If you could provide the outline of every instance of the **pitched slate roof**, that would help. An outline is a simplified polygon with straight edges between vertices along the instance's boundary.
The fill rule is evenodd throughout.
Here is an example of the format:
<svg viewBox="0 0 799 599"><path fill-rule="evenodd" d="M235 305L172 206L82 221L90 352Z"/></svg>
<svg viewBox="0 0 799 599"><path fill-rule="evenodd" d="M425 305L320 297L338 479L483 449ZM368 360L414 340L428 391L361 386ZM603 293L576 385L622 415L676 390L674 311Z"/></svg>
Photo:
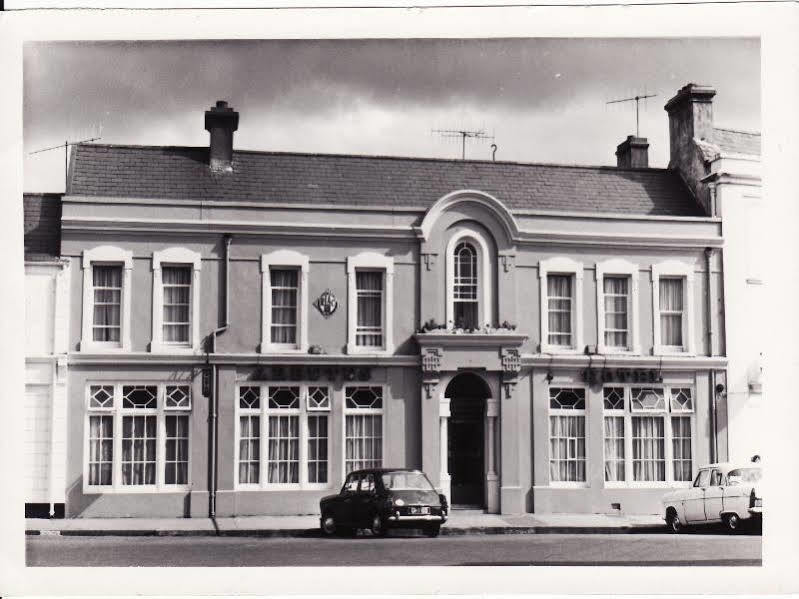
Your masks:
<svg viewBox="0 0 799 599"><path fill-rule="evenodd" d="M24 256L27 261L43 261L52 260L60 255L61 219L61 194L43 193L25 193L23 197L24 221Z"/></svg>
<svg viewBox="0 0 799 599"><path fill-rule="evenodd" d="M697 216L704 214L675 172L662 169L628 169L480 161L239 151L234 152L233 173L212 173L207 164L208 148L163 147L81 144L74 148L68 189L70 194L115 197L337 204L361 206L410 207L425 209L445 194L461 189L475 189L494 195L512 210L532 209L539 210Z"/></svg>
<svg viewBox="0 0 799 599"><path fill-rule="evenodd" d="M761 137L760 133L748 132L715 127L713 131L713 142L719 147L722 152L755 155L761 155Z"/></svg>

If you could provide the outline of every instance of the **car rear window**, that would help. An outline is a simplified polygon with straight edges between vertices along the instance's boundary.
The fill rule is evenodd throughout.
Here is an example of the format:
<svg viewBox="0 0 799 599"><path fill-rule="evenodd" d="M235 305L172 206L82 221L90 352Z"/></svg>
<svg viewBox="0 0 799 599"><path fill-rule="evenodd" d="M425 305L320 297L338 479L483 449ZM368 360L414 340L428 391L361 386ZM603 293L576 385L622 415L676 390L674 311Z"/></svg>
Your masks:
<svg viewBox="0 0 799 599"><path fill-rule="evenodd" d="M384 487L388 490L433 490L432 486L424 474L417 472L392 472L382 474L382 480Z"/></svg>
<svg viewBox="0 0 799 599"><path fill-rule="evenodd" d="M762 473L761 468L740 468L736 469L730 470L728 474L728 481L732 482L735 481L743 483L755 483L760 481Z"/></svg>

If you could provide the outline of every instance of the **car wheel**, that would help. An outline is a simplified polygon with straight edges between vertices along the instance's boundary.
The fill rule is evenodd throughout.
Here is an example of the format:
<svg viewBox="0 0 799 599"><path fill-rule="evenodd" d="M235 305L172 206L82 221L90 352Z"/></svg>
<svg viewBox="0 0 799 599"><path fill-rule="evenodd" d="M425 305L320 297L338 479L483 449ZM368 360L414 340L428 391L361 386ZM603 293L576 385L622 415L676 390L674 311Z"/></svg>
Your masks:
<svg viewBox="0 0 799 599"><path fill-rule="evenodd" d="M376 537L384 537L387 533L387 528L382 518L379 514L375 514L372 519L370 529L371 533Z"/></svg>
<svg viewBox="0 0 799 599"><path fill-rule="evenodd" d="M679 533L683 531L683 527L676 513L670 511L667 517L667 524L670 531L674 533Z"/></svg>
<svg viewBox="0 0 799 599"><path fill-rule="evenodd" d="M438 537L440 532L440 525L436 524L437 525L430 525L424 528L424 532L426 536L433 538Z"/></svg>
<svg viewBox="0 0 799 599"><path fill-rule="evenodd" d="M731 532L738 532L741 527L741 523L740 518L735 513L725 515L724 522L727 528Z"/></svg>
<svg viewBox="0 0 799 599"><path fill-rule="evenodd" d="M321 518L320 526L322 533L326 536L332 536L339 532L338 527L332 515L328 514L323 514Z"/></svg>

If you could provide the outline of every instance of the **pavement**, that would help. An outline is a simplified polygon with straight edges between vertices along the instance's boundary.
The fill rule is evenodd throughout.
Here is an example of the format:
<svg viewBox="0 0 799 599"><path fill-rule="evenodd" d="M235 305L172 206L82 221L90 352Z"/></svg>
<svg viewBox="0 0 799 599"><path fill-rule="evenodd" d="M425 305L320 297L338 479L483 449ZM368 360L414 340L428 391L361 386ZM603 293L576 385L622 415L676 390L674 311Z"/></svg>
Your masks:
<svg viewBox="0 0 799 599"><path fill-rule="evenodd" d="M319 537L319 520L317 515L294 516L258 516L211 518L102 518L26 519L26 535L93 536L202 536L253 537ZM454 510L441 530L442 535L515 534L598 534L663 532L667 529L660 515L604 514L530 514L508 515L487 514L476 510Z"/></svg>

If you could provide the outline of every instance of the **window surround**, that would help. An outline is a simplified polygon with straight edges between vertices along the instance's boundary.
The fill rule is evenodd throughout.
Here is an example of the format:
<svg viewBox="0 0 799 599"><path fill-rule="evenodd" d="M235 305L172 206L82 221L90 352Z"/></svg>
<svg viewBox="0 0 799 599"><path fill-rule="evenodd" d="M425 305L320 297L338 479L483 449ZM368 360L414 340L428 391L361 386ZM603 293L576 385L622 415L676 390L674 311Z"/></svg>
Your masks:
<svg viewBox="0 0 799 599"><path fill-rule="evenodd" d="M540 326L541 334L540 349L541 353L583 353L583 306L583 267L582 263L565 257L554 257L540 261L538 270L540 293ZM553 345L548 343L549 332L548 325L548 274L574 275L572 311L573 346L568 347Z"/></svg>
<svg viewBox="0 0 799 599"><path fill-rule="evenodd" d="M610 259L605 261L597 263L595 267L595 274L597 297L597 344L599 353L630 354L640 355L639 326L639 267L631 262L623 259ZM605 345L605 317L604 276L620 276L629 276L630 284L627 306L628 347L626 349Z"/></svg>
<svg viewBox="0 0 799 599"><path fill-rule="evenodd" d="M114 352L125 351L130 351L131 347L131 296L133 257L131 251L112 246L105 245L82 251L83 286L82 323L82 334L80 344L80 351ZM94 312L93 275L93 268L94 264L101 265L105 264L122 266L122 287L120 313L120 342L93 341L93 316Z"/></svg>
<svg viewBox="0 0 799 599"><path fill-rule="evenodd" d="M591 461L589 439L590 433L589 428L590 420L589 408L590 400L589 387L582 385L560 384L551 383L547 389L547 406L548 410L547 417L547 450L548 454L547 469L549 480L549 486L553 488L589 488L591 479L590 473ZM585 473L585 481L553 481L549 470L551 462L551 416L582 416L584 420ZM565 389L583 390L585 407L582 409L552 408L549 389L553 387Z"/></svg>
<svg viewBox="0 0 799 599"><path fill-rule="evenodd" d="M477 261L478 293L478 323L480 327L486 324L491 325L493 320L493 309L492 300L493 278L489 248L488 244L483 236L478 232L472 229L461 229L449 239L446 249L446 324L448 329L455 328L454 317L454 250L460 242L471 242L479 255Z"/></svg>
<svg viewBox="0 0 799 599"><path fill-rule="evenodd" d="M247 381L239 381L234 388L235 423L234 442L234 490L240 491L327 490L334 486L332 463L333 453L333 440L330 434L333 429L334 388L332 384L321 382L306 382L274 381L267 383L251 383ZM299 417L298 436L299 483L268 483L269 447L269 416L278 414L295 415ZM260 395L260 406L256 409L259 420L259 457L258 468L259 474L258 483L239 483L240 421L240 414L244 409L239 406L240 387L258 387ZM328 481L324 483L308 483L308 440L309 434L308 415L327 415L328 449ZM299 407L282 409L269 408L269 387L300 387ZM328 408L311 407L308 400L309 387L322 387L327 389L329 399ZM255 408L245 411L256 416Z"/></svg>
<svg viewBox="0 0 799 599"><path fill-rule="evenodd" d="M342 449L340 453L341 459L339 470L341 477L341 482L345 480L347 475L346 468L346 421L348 415L381 415L381 445L382 465L385 465L386 433L387 428L386 407L387 404L386 385L380 384L373 384L369 382L364 382L360 384L351 384L343 385L341 391L341 399L342 412L340 434L341 445ZM358 388L361 387L376 387L381 389L382 408L348 408L346 397L348 388Z"/></svg>
<svg viewBox="0 0 799 599"><path fill-rule="evenodd" d="M184 492L192 489L192 452L191 415L193 399L190 381L159 382L149 381L94 381L86 381L84 404L84 425L82 470L83 474L82 489L84 494L116 493L123 494ZM131 415L156 415L156 483L147 485L122 485L122 417ZM113 432L112 485L89 485L90 434L90 417L102 415L113 416ZM189 415L188 458L187 484L165 484L166 444L166 415ZM157 386L156 408L139 409L122 407L122 389L126 386ZM190 406L186 407L165 408L167 386L189 387ZM90 408L92 386L113 386L113 399L110 407Z"/></svg>
<svg viewBox="0 0 799 599"><path fill-rule="evenodd" d="M653 355L674 354L681 354L694 355L694 308L693 304L694 290L694 264L673 260L668 260L652 265L651 272L653 316ZM683 347L661 345L661 324L659 288L661 277L669 277L682 278L684 282L683 287L683 308L682 329Z"/></svg>
<svg viewBox="0 0 799 599"><path fill-rule="evenodd" d="M347 258L348 296L348 331L347 354L390 354L394 352L393 335L393 295L394 261L392 257L379 254L375 252L364 252ZM383 327L384 343L383 348L356 346L357 313L357 296L356 269L371 269L384 271L384 294Z"/></svg>
<svg viewBox="0 0 799 599"><path fill-rule="evenodd" d="M611 383L602 387L601 397L603 430L603 457L602 461L603 473L603 483L605 488L679 488L690 487L699 469L696 457L697 443L696 408L696 387L692 384ZM665 481L633 481L633 457L632 418L636 415L643 416L650 415L662 417L664 421L664 443ZM624 465L625 481L604 481L605 452L604 447L604 420L606 416L624 417L624 442L625 460ZM676 416L691 417L691 447L692 481L675 481L673 467L673 428L671 419ZM631 388L657 388L663 391L665 407L661 410L632 411L631 406ZM671 404L672 389L691 388L693 406L690 411L673 410ZM624 408L620 410L604 409L604 387L624 388Z"/></svg>
<svg viewBox="0 0 799 599"><path fill-rule="evenodd" d="M261 255L260 264L262 280L262 317L260 353L305 353L308 349L308 282L309 260L308 256L293 250L284 249ZM271 342L272 298L270 272L271 267L297 268L299 272L298 283L297 302L298 306L296 344L276 344Z"/></svg>
<svg viewBox="0 0 799 599"><path fill-rule="evenodd" d="M201 296L200 289L201 254L182 247L174 247L153 252L152 259L153 284L152 319L152 334L150 348L151 353L194 353L200 351L200 300ZM174 266L192 266L191 289L190 331L188 343L164 343L163 338L163 288L162 269L163 265Z"/></svg>

